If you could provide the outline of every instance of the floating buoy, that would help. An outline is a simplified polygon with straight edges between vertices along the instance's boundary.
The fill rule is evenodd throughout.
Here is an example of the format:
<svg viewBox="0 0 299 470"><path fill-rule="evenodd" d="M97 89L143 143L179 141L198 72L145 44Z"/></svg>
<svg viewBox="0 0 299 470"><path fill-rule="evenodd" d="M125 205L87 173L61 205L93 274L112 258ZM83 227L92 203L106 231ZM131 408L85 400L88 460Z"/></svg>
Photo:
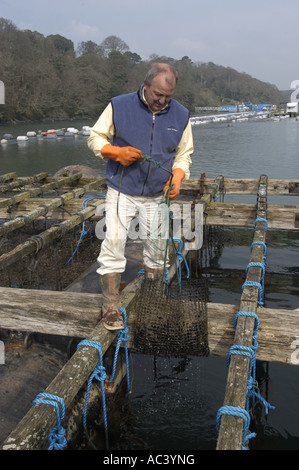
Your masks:
<svg viewBox="0 0 299 470"><path fill-rule="evenodd" d="M36 132L34 131L28 131L27 133L27 137L36 137Z"/></svg>
<svg viewBox="0 0 299 470"><path fill-rule="evenodd" d="M3 145L8 143L8 140L6 139L1 139L1 144Z"/></svg>
<svg viewBox="0 0 299 470"><path fill-rule="evenodd" d="M78 129L72 127L68 127L70 128L67 128L67 132L70 132L74 134L78 134Z"/></svg>
<svg viewBox="0 0 299 470"><path fill-rule="evenodd" d="M3 137L4 139L9 140L13 139L13 135L11 134L4 134Z"/></svg>
<svg viewBox="0 0 299 470"><path fill-rule="evenodd" d="M28 141L28 137L26 136L18 136L17 139L17 141Z"/></svg>

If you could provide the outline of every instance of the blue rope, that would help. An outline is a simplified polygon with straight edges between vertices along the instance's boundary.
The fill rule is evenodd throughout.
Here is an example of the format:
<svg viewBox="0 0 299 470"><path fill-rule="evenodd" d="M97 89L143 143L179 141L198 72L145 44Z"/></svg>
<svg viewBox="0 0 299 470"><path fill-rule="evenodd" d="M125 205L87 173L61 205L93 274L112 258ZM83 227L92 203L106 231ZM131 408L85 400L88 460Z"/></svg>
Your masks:
<svg viewBox="0 0 299 470"><path fill-rule="evenodd" d="M246 356L250 358L252 361L253 352L252 348L251 348L244 346L238 345L234 345L232 346L231 346L228 352L227 359L227 366L229 366L230 358L231 355L234 354Z"/></svg>
<svg viewBox="0 0 299 470"><path fill-rule="evenodd" d="M60 422L65 418L65 406L63 400L58 396L46 393L41 393L33 400L32 405L37 404L48 404L54 406L56 413L57 424L54 426L49 435L48 438L50 445L48 450L58 449L59 450L63 450L67 443L65 436L65 431ZM58 403L61 407L61 417L60 414L60 409Z"/></svg>
<svg viewBox="0 0 299 470"><path fill-rule="evenodd" d="M261 268L263 272L263 276L265 273L265 263L253 262L252 262L248 264L246 268L246 273L247 273L249 268L252 267L261 267Z"/></svg>
<svg viewBox="0 0 299 470"><path fill-rule="evenodd" d="M118 340L116 347L113 365L112 375L109 381L110 382L112 382L115 376L117 360L120 347L122 340L125 344L126 366L127 370L127 379L128 391L130 391L130 384L129 367L128 344L129 338L129 334L128 336L129 329L127 326L127 320L126 311L124 308L120 307L121 312L123 313L124 323L124 328L117 333L119 339Z"/></svg>
<svg viewBox="0 0 299 470"><path fill-rule="evenodd" d="M268 227L268 223L267 219L263 218L256 218L255 223L255 228L256 226L256 222L260 221L265 222L266 226L266 230Z"/></svg>
<svg viewBox="0 0 299 470"><path fill-rule="evenodd" d="M267 251L267 247L265 243L264 242L256 241L252 243L251 246L250 250L252 251L254 245L260 245L264 247L264 260L266 257Z"/></svg>
<svg viewBox="0 0 299 470"><path fill-rule="evenodd" d="M239 316L249 316L255 318L255 327L254 334L256 333L259 328L260 322L259 318L256 313L248 311L238 311L236 315L234 321L234 328L236 328L237 320Z"/></svg>
<svg viewBox="0 0 299 470"><path fill-rule="evenodd" d="M246 281L242 286L242 292L245 286L246 287L258 287L259 289L259 295L258 304L261 306L259 307L263 307L263 287L261 283L253 281Z"/></svg>
<svg viewBox="0 0 299 470"><path fill-rule="evenodd" d="M259 336L257 332L259 328L260 322L260 321L257 315L253 312L243 311L239 311L236 315L234 321L234 328L236 328L237 320L239 316L247 316L255 318L255 325L253 335L253 343L252 348L256 350L258 349L258 345L257 340L258 336Z"/></svg>
<svg viewBox="0 0 299 470"><path fill-rule="evenodd" d="M174 242L178 242L179 244L179 248L177 252L176 253L177 258L179 262L179 283L181 286L181 264L184 260L187 271L187 278L189 279L190 272L189 271L189 267L185 257L181 252L181 251L183 247L183 241L180 239L175 239L177 238L173 239Z"/></svg>
<svg viewBox="0 0 299 470"><path fill-rule="evenodd" d="M101 382L102 399L103 407L103 413L105 432L106 444L106 448L109 449L108 431L107 414L106 410L105 389L104 383L106 376L105 368L103 365L102 344L96 341L84 340L78 344L77 349L82 346L94 347L98 350L99 354L99 360L92 373L89 378L87 386L86 397L84 408L83 421L84 428L87 435L87 423L86 425L88 403L89 399L91 384L94 377Z"/></svg>
<svg viewBox="0 0 299 470"><path fill-rule="evenodd" d="M236 416L242 418L244 421L243 429L243 433L242 450L248 450L248 449L245 444L250 439L257 436L256 435L255 433L249 433L250 420L250 416L248 412L242 408L230 406L223 406L218 410L216 420L216 427L217 431L219 431L221 416L225 414L227 415Z"/></svg>
<svg viewBox="0 0 299 470"><path fill-rule="evenodd" d="M85 221L83 221L82 225L82 229L80 235L80 237L77 243L77 245L72 255L66 263L66 265L72 260L74 256L78 249L81 242L88 232L89 232L90 228L87 230L85 230ZM88 202L96 198L92 197L89 197L82 201L82 209L85 209L87 206Z"/></svg>
<svg viewBox="0 0 299 470"><path fill-rule="evenodd" d="M264 292L264 287L265 269L265 262L261 263L257 262L252 262L247 265L246 272L247 273L249 268L252 267L261 267L262 270L260 288L259 286L260 292L259 303L261 307L263 306ZM248 283L248 281L246 285L250 285Z"/></svg>

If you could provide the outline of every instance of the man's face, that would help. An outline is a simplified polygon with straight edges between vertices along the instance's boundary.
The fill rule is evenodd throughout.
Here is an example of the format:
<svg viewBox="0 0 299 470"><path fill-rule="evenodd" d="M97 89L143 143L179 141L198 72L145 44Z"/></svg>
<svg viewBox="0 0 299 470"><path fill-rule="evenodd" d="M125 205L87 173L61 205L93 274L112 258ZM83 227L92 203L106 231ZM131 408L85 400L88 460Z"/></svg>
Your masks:
<svg viewBox="0 0 299 470"><path fill-rule="evenodd" d="M159 112L168 104L175 89L175 85L173 86L168 83L165 79L165 75L161 73L156 76L153 80L150 86L144 83L144 91L146 100L150 108L154 112Z"/></svg>

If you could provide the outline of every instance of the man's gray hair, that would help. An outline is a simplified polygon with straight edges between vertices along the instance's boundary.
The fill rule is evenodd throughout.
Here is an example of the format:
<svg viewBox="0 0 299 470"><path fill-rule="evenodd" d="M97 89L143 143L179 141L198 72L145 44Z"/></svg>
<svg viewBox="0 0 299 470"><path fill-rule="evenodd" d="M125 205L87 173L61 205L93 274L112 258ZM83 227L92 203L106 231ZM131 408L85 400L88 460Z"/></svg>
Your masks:
<svg viewBox="0 0 299 470"><path fill-rule="evenodd" d="M165 79L168 83L172 85L173 83L176 85L178 79L178 75L177 72L174 67L169 64L165 63L153 63L148 71L144 80L147 85L149 86L151 85L153 80L157 75L161 73L165 74Z"/></svg>

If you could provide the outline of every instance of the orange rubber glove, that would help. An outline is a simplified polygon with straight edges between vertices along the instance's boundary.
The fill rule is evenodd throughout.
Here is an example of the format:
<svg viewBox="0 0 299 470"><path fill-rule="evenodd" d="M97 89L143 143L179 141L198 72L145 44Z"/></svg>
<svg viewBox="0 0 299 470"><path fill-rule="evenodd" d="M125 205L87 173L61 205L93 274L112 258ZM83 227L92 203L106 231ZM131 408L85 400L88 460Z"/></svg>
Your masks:
<svg viewBox="0 0 299 470"><path fill-rule="evenodd" d="M124 166L128 166L135 162L138 159L143 158L141 151L133 147L128 146L124 147L119 147L107 144L102 147L101 152L104 158L108 158L115 161L120 162Z"/></svg>
<svg viewBox="0 0 299 470"><path fill-rule="evenodd" d="M185 172L181 169L177 168L172 171L173 174L172 181L170 177L169 181L166 184L163 190L164 194L169 187L171 181L171 186L174 185L174 186L175 187L170 190L169 195L170 200L173 200L177 198L180 192L180 190L181 184L185 176Z"/></svg>

